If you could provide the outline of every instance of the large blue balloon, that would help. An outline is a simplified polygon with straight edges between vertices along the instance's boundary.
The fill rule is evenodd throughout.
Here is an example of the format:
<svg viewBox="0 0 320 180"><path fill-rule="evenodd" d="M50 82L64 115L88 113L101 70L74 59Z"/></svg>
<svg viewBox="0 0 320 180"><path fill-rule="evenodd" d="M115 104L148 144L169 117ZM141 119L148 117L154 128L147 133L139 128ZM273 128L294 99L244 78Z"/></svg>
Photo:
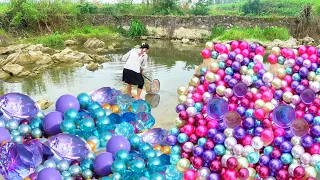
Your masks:
<svg viewBox="0 0 320 180"><path fill-rule="evenodd" d="M295 111L293 107L289 105L281 104L273 110L272 117L274 123L280 127L286 128L289 127L292 122L296 117L295 116Z"/></svg>

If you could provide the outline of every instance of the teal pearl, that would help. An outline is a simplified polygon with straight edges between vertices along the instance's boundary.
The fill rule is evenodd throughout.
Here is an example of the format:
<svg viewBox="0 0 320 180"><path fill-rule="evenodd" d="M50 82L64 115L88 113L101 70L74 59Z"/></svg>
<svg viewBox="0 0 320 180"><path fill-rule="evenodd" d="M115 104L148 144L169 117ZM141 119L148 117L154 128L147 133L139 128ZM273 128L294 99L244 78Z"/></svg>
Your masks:
<svg viewBox="0 0 320 180"><path fill-rule="evenodd" d="M217 58L219 54L218 52L214 51L212 51L211 56L213 59L217 59Z"/></svg>
<svg viewBox="0 0 320 180"><path fill-rule="evenodd" d="M318 173L320 173L320 161L316 163L315 168Z"/></svg>
<svg viewBox="0 0 320 180"><path fill-rule="evenodd" d="M177 145L176 145L172 147L171 148L171 152L170 153L171 155L176 154L180 154L181 152L181 147Z"/></svg>
<svg viewBox="0 0 320 180"><path fill-rule="evenodd" d="M253 115L254 110L252 109L247 109L245 113L245 116L248 117L252 117Z"/></svg>
<svg viewBox="0 0 320 180"><path fill-rule="evenodd" d="M18 121L15 120L15 119L11 119L7 121L5 125L6 128L10 131L18 129L19 125Z"/></svg>
<svg viewBox="0 0 320 180"><path fill-rule="evenodd" d="M264 154L270 155L272 152L274 148L271 146L267 146L265 147L263 153L264 151Z"/></svg>
<svg viewBox="0 0 320 180"><path fill-rule="evenodd" d="M59 160L61 161L58 161L56 165L56 169L60 171L60 172L67 171L69 169L69 165L68 161L64 160Z"/></svg>
<svg viewBox="0 0 320 180"><path fill-rule="evenodd" d="M248 69L253 69L253 68L255 64L254 62L250 62L248 65Z"/></svg>
<svg viewBox="0 0 320 180"><path fill-rule="evenodd" d="M13 130L12 132L11 130L11 135L14 136L19 136L20 134L21 133L17 130Z"/></svg>
<svg viewBox="0 0 320 180"><path fill-rule="evenodd" d="M68 120L75 121L81 118L80 117L80 116L77 110L70 108L72 109L68 109L64 114L64 120Z"/></svg>
<svg viewBox="0 0 320 180"><path fill-rule="evenodd" d="M46 167L49 168L56 168L56 164L54 160L50 159L49 159L47 160L42 164Z"/></svg>
<svg viewBox="0 0 320 180"><path fill-rule="evenodd" d="M42 131L38 128L34 128L36 129L33 129L31 133L32 135L32 137L36 138L40 138L42 135Z"/></svg>
<svg viewBox="0 0 320 180"><path fill-rule="evenodd" d="M202 67L200 70L201 75L204 75L205 73L208 69L206 67Z"/></svg>
<svg viewBox="0 0 320 180"><path fill-rule="evenodd" d="M320 137L315 137L314 140L315 142L320 143Z"/></svg>
<svg viewBox="0 0 320 180"><path fill-rule="evenodd" d="M282 154L280 159L282 163L287 165L292 163L293 159L293 158L290 153L284 153Z"/></svg>
<svg viewBox="0 0 320 180"><path fill-rule="evenodd" d="M202 112L201 111L203 107L203 104L199 102L198 102L194 104L194 106L198 112Z"/></svg>
<svg viewBox="0 0 320 180"><path fill-rule="evenodd" d="M176 165L181 158L181 156L177 154L174 154L170 156L170 163L174 165Z"/></svg>
<svg viewBox="0 0 320 180"><path fill-rule="evenodd" d="M180 132L180 130L178 128L174 127L170 129L170 134L174 135L178 135Z"/></svg>
<svg viewBox="0 0 320 180"><path fill-rule="evenodd" d="M13 136L12 141L17 143L22 144L23 140L23 137L18 135L19 136Z"/></svg>
<svg viewBox="0 0 320 180"><path fill-rule="evenodd" d="M84 170L88 169L93 170L94 169L92 160L86 159L84 160L80 163L80 166L83 171Z"/></svg>
<svg viewBox="0 0 320 180"><path fill-rule="evenodd" d="M108 116L113 113L110 109L105 109L106 116Z"/></svg>
<svg viewBox="0 0 320 180"><path fill-rule="evenodd" d="M113 180L122 180L122 178L121 174L116 172L115 174L114 172L112 176Z"/></svg>
<svg viewBox="0 0 320 180"><path fill-rule="evenodd" d="M73 120L63 120L61 124L60 123L60 128L62 132L71 134L75 134L76 130L76 126Z"/></svg>
<svg viewBox="0 0 320 180"><path fill-rule="evenodd" d="M110 118L106 116L102 116L102 117L97 118L96 125L97 125L97 129L104 131L105 130L111 130L113 125L112 124Z"/></svg>
<svg viewBox="0 0 320 180"><path fill-rule="evenodd" d="M151 149L148 149L143 152L143 156L142 157L146 159L152 158L157 156L157 154L155 150Z"/></svg>
<svg viewBox="0 0 320 180"><path fill-rule="evenodd" d="M231 67L227 67L225 70L225 73L228 75L232 75L233 73L233 69Z"/></svg>
<svg viewBox="0 0 320 180"><path fill-rule="evenodd" d="M285 59L283 56L279 56L278 58L278 62L277 60L278 64L283 65L284 65Z"/></svg>
<svg viewBox="0 0 320 180"><path fill-rule="evenodd" d="M221 69L225 69L226 67L226 66L225 62L222 61L221 60L218 64L220 68Z"/></svg>
<svg viewBox="0 0 320 180"><path fill-rule="evenodd" d="M43 168L44 170L45 166L43 165L39 165L35 167L37 168L35 169L38 174Z"/></svg>
<svg viewBox="0 0 320 180"><path fill-rule="evenodd" d="M111 180L113 179L106 176L99 179L102 180Z"/></svg>
<svg viewBox="0 0 320 180"><path fill-rule="evenodd" d="M88 131L86 132L91 131L94 129L95 124L93 120L89 118L83 118L81 121L80 129L83 131Z"/></svg>
<svg viewBox="0 0 320 180"><path fill-rule="evenodd" d="M220 144L218 144L214 147L214 151L216 155L220 156L225 154L226 150L224 146Z"/></svg>
<svg viewBox="0 0 320 180"><path fill-rule="evenodd" d="M90 113L93 113L95 109L101 108L100 104L97 102L92 102L88 105L88 109Z"/></svg>
<svg viewBox="0 0 320 180"><path fill-rule="evenodd" d="M98 137L94 136L90 136L87 140L87 141L91 141L95 143L96 147L96 149L100 147L100 141Z"/></svg>
<svg viewBox="0 0 320 180"><path fill-rule="evenodd" d="M152 157L154 158L149 158L147 164L147 168L148 166L149 171L154 172L155 172L159 171L162 167L163 166L160 158L158 157Z"/></svg>
<svg viewBox="0 0 320 180"><path fill-rule="evenodd" d="M93 174L93 172L89 169L87 169L82 172L82 176L86 179L88 179L92 178Z"/></svg>
<svg viewBox="0 0 320 180"><path fill-rule="evenodd" d="M179 143L184 143L188 141L188 135L184 133L181 133L179 134L177 139Z"/></svg>
<svg viewBox="0 0 320 180"><path fill-rule="evenodd" d="M38 112L35 116L35 118L39 118L38 119L42 120L46 117L45 116L44 112L40 112L42 111Z"/></svg>
<svg viewBox="0 0 320 180"><path fill-rule="evenodd" d="M115 159L117 160L121 160L125 162L128 162L131 158L129 152L125 150L120 150L116 152Z"/></svg>
<svg viewBox="0 0 320 180"><path fill-rule="evenodd" d="M0 127L5 127L5 121L2 119L0 119Z"/></svg>
<svg viewBox="0 0 320 180"><path fill-rule="evenodd" d="M144 171L146 169L146 165L144 161L145 160L139 159L134 159L133 161L129 163L131 168L132 172L136 173L140 173Z"/></svg>
<svg viewBox="0 0 320 180"><path fill-rule="evenodd" d="M313 123L316 124L320 124L320 116L316 116L315 118L314 116Z"/></svg>
<svg viewBox="0 0 320 180"><path fill-rule="evenodd" d="M254 128L251 128L246 130L247 134L253 135L254 133Z"/></svg>
<svg viewBox="0 0 320 180"><path fill-rule="evenodd" d="M132 148L135 149L139 148L140 144L141 146L142 141L140 137L141 136L135 135L137 134L133 134L131 135L130 135L128 139Z"/></svg>
<svg viewBox="0 0 320 180"><path fill-rule="evenodd" d="M205 138L199 138L198 141L198 145L200 146L204 146L207 141L207 139Z"/></svg>
<svg viewBox="0 0 320 180"><path fill-rule="evenodd" d="M93 119L94 118L98 118L106 116L105 110L101 108L98 108L94 110L92 114Z"/></svg>
<svg viewBox="0 0 320 180"><path fill-rule="evenodd" d="M252 78L253 83L255 83L259 78L255 75L253 75Z"/></svg>
<svg viewBox="0 0 320 180"><path fill-rule="evenodd" d="M152 149L151 145L147 143L144 143L140 145L139 149L140 153L142 153L147 150L150 149Z"/></svg>
<svg viewBox="0 0 320 180"><path fill-rule="evenodd" d="M298 73L294 73L292 76L292 79L295 81L300 81L301 79L300 75Z"/></svg>
<svg viewBox="0 0 320 180"><path fill-rule="evenodd" d="M256 120L255 121L255 127L263 126L262 125L262 121Z"/></svg>
<svg viewBox="0 0 320 180"><path fill-rule="evenodd" d="M62 172L61 173L61 174L63 178L64 179L70 177L71 177L71 173L68 171L64 171Z"/></svg>
<svg viewBox="0 0 320 180"><path fill-rule="evenodd" d="M84 93L82 93L77 96L77 100L79 101L81 109L86 109L90 103L91 102L91 98L88 94Z"/></svg>
<svg viewBox="0 0 320 180"><path fill-rule="evenodd" d="M164 176L160 173L156 172L157 173L153 173L150 178L150 180L165 180Z"/></svg>
<svg viewBox="0 0 320 180"><path fill-rule="evenodd" d="M106 131L107 132L103 132L101 133L99 139L100 137L100 144L102 147L106 147L106 145L109 140L112 136L112 134L111 133Z"/></svg>
<svg viewBox="0 0 320 180"><path fill-rule="evenodd" d="M125 173L127 169L126 167L126 163L124 161L120 160L115 160L112 164L111 169L113 173L117 173L115 172L122 174L124 174Z"/></svg>
<svg viewBox="0 0 320 180"><path fill-rule="evenodd" d="M29 125L25 124L21 124L19 127L19 130L20 134L25 136L31 133L31 129Z"/></svg>
<svg viewBox="0 0 320 180"><path fill-rule="evenodd" d="M316 75L319 75L320 73L320 68L317 68L316 73Z"/></svg>
<svg viewBox="0 0 320 180"><path fill-rule="evenodd" d="M292 75L293 73L293 69L291 67L287 67L286 70L286 74L288 75Z"/></svg>
<svg viewBox="0 0 320 180"><path fill-rule="evenodd" d="M259 159L259 155L255 152L252 152L248 154L248 162L252 164L254 164L258 163Z"/></svg>
<svg viewBox="0 0 320 180"><path fill-rule="evenodd" d="M35 118L36 119L32 119L29 124L32 130L33 129L38 128L42 130L43 128L42 123L43 125L43 121L41 119Z"/></svg>
<svg viewBox="0 0 320 180"><path fill-rule="evenodd" d="M81 170L80 166L76 165L71 165L69 168L69 172L70 172L72 176L77 176L81 174L82 170Z"/></svg>
<svg viewBox="0 0 320 180"><path fill-rule="evenodd" d="M93 152L89 152L86 157L86 159L93 161L95 158L95 154Z"/></svg>

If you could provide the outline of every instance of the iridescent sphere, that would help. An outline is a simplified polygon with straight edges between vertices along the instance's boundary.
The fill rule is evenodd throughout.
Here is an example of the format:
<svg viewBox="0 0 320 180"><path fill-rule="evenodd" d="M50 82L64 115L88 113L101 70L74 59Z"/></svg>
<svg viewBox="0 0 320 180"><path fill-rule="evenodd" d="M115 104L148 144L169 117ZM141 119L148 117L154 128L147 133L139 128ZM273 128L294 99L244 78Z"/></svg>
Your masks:
<svg viewBox="0 0 320 180"><path fill-rule="evenodd" d="M86 93L82 93L78 95L77 98L80 104L81 109L85 109L88 108L89 105L91 101L91 97L87 94Z"/></svg>
<svg viewBox="0 0 320 180"><path fill-rule="evenodd" d="M257 136L253 138L252 141L252 147L256 149L261 149L263 146L263 139L262 141L261 137L257 137Z"/></svg>
<svg viewBox="0 0 320 180"><path fill-rule="evenodd" d="M121 160L125 162L128 162L130 159L131 158L129 152L125 150L121 150L117 151L117 152L115 156L116 160Z"/></svg>
<svg viewBox="0 0 320 180"><path fill-rule="evenodd" d="M198 86L200 83L200 79L196 77L194 77L190 80L189 84L190 82L190 85L194 86Z"/></svg>
<svg viewBox="0 0 320 180"><path fill-rule="evenodd" d="M87 179L88 179L92 178L93 174L93 173L90 169L86 169L82 172L82 176Z"/></svg>
<svg viewBox="0 0 320 180"><path fill-rule="evenodd" d="M7 121L5 125L6 128L10 131L18 129L19 125L18 121L14 119L11 119Z"/></svg>
<svg viewBox="0 0 320 180"><path fill-rule="evenodd" d="M73 120L64 120L60 125L61 132L73 134L75 134L76 128L76 126Z"/></svg>
<svg viewBox="0 0 320 180"><path fill-rule="evenodd" d="M144 171L146 167L145 162L141 159L135 159L130 163L131 169L134 173L139 173Z"/></svg>
<svg viewBox="0 0 320 180"><path fill-rule="evenodd" d="M193 151L194 145L192 142L187 142L183 145L182 149L186 152L188 152L188 153Z"/></svg>
<svg viewBox="0 0 320 180"><path fill-rule="evenodd" d="M46 160L43 164L45 167L50 168L56 168L56 164L54 160L50 159L48 160Z"/></svg>
<svg viewBox="0 0 320 180"><path fill-rule="evenodd" d="M12 141L17 143L22 144L23 141L23 137L18 135L16 136L14 136L12 137Z"/></svg>
<svg viewBox="0 0 320 180"><path fill-rule="evenodd" d="M31 120L29 124L29 126L32 128L30 129L40 128L38 129L43 129L42 125L43 123L43 121L42 120L38 118L35 118Z"/></svg>
<svg viewBox="0 0 320 180"><path fill-rule="evenodd" d="M57 170L61 171L59 172L66 171L69 169L69 165L68 161L64 160L61 160L57 162L56 166Z"/></svg>
<svg viewBox="0 0 320 180"><path fill-rule="evenodd" d="M316 170L313 166L309 166L305 168L305 172L307 177L309 177L316 178L317 174Z"/></svg>
<svg viewBox="0 0 320 180"><path fill-rule="evenodd" d="M29 125L25 124L21 124L19 127L19 131L21 135L27 135L31 133L31 129Z"/></svg>
<svg viewBox="0 0 320 180"><path fill-rule="evenodd" d="M294 158L300 158L303 153L305 152L304 148L300 145L296 145L292 148L291 153Z"/></svg>
<svg viewBox="0 0 320 180"><path fill-rule="evenodd" d="M32 135L32 137L36 138L40 138L42 135L42 131L38 128L34 128L36 129L33 129L31 133Z"/></svg>
<svg viewBox="0 0 320 180"><path fill-rule="evenodd" d="M111 169L113 173L117 173L116 172L120 174L124 174L127 168L125 162L121 160L115 160L112 164Z"/></svg>
<svg viewBox="0 0 320 180"><path fill-rule="evenodd" d="M287 165L292 163L293 159L290 153L284 153L282 154L280 159L282 163Z"/></svg>
<svg viewBox="0 0 320 180"><path fill-rule="evenodd" d="M69 172L70 172L72 176L76 176L80 175L82 171L80 166L78 165L71 165L69 168Z"/></svg>
<svg viewBox="0 0 320 180"><path fill-rule="evenodd" d="M83 118L81 121L80 128L82 131L86 131L86 132L90 131L94 128L95 124L93 120L89 118Z"/></svg>
<svg viewBox="0 0 320 180"><path fill-rule="evenodd" d="M206 180L209 175L210 175L210 171L209 168L205 167L203 167L199 169L197 173L198 173L198 176L199 180L201 179L202 180Z"/></svg>
<svg viewBox="0 0 320 180"><path fill-rule="evenodd" d="M310 164L315 167L316 167L316 165L319 161L320 163L320 155L318 154L313 154L311 158L311 163Z"/></svg>
<svg viewBox="0 0 320 180"><path fill-rule="evenodd" d="M209 82L213 82L217 79L214 77L216 77L214 73L210 72L209 72L205 75L205 79Z"/></svg>
<svg viewBox="0 0 320 180"><path fill-rule="evenodd" d="M77 119L81 119L80 118L79 114L77 110L70 108L72 109L68 109L64 114L64 120L69 120L76 121Z"/></svg>
<svg viewBox="0 0 320 180"><path fill-rule="evenodd" d="M141 140L140 136L136 135L137 134L134 134L130 135L128 139L132 148L136 149L137 148L141 145L142 140Z"/></svg>
<svg viewBox="0 0 320 180"><path fill-rule="evenodd" d="M301 137L295 136L294 135L291 139L291 143L294 145L300 145L301 143Z"/></svg>

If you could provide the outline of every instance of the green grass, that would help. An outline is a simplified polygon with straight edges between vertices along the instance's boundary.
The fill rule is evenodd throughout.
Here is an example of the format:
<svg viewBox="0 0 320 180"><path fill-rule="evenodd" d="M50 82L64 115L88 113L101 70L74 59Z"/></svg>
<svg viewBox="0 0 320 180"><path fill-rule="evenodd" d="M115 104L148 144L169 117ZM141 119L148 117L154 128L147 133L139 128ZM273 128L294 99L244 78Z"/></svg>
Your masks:
<svg viewBox="0 0 320 180"><path fill-rule="evenodd" d="M0 3L0 14L2 14L6 12L7 12L7 11L9 8L9 3Z"/></svg>
<svg viewBox="0 0 320 180"><path fill-rule="evenodd" d="M222 40L234 40L251 39L263 41L271 41L275 39L286 40L288 40L290 36L289 32L286 28L274 27L262 29L257 27L253 28L243 28L235 27L231 29L227 30L224 29L220 27L214 27L212 31L211 39Z"/></svg>

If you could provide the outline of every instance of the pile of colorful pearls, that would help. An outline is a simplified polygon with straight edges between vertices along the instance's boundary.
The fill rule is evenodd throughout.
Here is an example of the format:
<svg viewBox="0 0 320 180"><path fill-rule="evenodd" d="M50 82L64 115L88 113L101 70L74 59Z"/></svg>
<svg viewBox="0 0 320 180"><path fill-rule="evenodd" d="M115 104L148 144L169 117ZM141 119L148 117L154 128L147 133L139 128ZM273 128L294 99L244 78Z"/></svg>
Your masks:
<svg viewBox="0 0 320 180"><path fill-rule="evenodd" d="M318 110L320 99L315 96L311 103L302 100L303 92L289 87L298 76L286 69L279 68L276 74L267 71L262 64L264 51L255 52L253 47L260 49L255 43L250 44L238 41L233 41L226 45L208 43L202 53L204 61L211 58L215 59L210 69L202 68L200 77L192 77L188 87L178 87L179 103L176 108L179 116L176 120L176 127L171 130L166 142L174 148L180 148L173 162L178 170L184 173L184 180L203 179L215 180L220 179L280 179L298 178L311 180L315 178L320 169L319 141L320 131ZM295 59L298 50L290 50L282 58L276 54L270 55L268 59L271 64L279 63L286 67ZM313 91L305 95L305 99L319 92L316 85L311 87L314 81L306 80L314 69L308 69L309 74L303 74L302 79L300 75L299 83ZM249 50L248 64L242 64L240 57L245 56ZM243 66L239 69L240 78L236 80L238 67L231 64L239 64ZM309 48L313 59L316 50ZM247 79L246 75L251 75L253 79ZM230 79L236 79L235 83L230 83ZM233 88L237 84L239 89ZM273 53L278 49L273 48ZM244 83L247 87L240 84Z"/></svg>

